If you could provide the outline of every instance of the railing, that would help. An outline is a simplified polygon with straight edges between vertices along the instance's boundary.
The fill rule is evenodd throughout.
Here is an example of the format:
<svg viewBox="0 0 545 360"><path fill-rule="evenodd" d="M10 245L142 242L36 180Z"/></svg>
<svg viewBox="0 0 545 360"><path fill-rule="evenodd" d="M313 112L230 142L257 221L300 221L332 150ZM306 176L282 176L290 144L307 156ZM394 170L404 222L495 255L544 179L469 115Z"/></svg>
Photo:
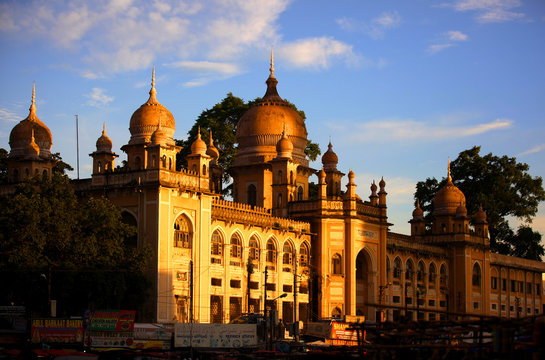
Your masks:
<svg viewBox="0 0 545 360"><path fill-rule="evenodd" d="M272 216L269 210L259 207L253 206L246 204L232 202L224 200L218 198L213 200L212 205L212 218L228 221L236 222L271 228L281 228L289 231L302 232L310 232L310 224L305 222L296 221L284 218L276 217Z"/></svg>

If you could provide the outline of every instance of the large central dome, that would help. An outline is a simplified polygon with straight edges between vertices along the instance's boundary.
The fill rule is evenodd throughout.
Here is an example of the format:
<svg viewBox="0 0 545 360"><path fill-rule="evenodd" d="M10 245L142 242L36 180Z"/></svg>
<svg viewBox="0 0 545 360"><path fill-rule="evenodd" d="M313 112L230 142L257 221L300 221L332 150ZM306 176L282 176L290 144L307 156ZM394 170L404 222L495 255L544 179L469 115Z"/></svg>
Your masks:
<svg viewBox="0 0 545 360"><path fill-rule="evenodd" d="M130 126L131 138L128 144L145 143L150 143L152 135L158 127L161 127L163 131L170 140L173 136L175 131L175 121L173 116L169 110L157 101L155 86L155 67L153 68L152 83L152 87L150 91L150 96L147 102L134 112L130 121Z"/></svg>
<svg viewBox="0 0 545 360"><path fill-rule="evenodd" d="M452 179L450 172L450 161L449 159L448 170L447 183L444 187L439 190L434 198L433 203L434 208L433 213L434 216L449 215L454 216L459 206L461 205L466 206L466 201L465 196L461 190L453 184Z"/></svg>
<svg viewBox="0 0 545 360"><path fill-rule="evenodd" d="M278 82L274 75L273 63L271 57L271 64L270 75L266 82L267 90L263 98L243 115L237 125L236 135L239 146L235 165L242 165L260 163L267 161L276 157L276 145L281 138L284 130L287 137L293 143L293 158L301 164L308 166L308 161L304 152L307 142L307 132L304 120L293 107L293 106L279 96L276 87Z"/></svg>

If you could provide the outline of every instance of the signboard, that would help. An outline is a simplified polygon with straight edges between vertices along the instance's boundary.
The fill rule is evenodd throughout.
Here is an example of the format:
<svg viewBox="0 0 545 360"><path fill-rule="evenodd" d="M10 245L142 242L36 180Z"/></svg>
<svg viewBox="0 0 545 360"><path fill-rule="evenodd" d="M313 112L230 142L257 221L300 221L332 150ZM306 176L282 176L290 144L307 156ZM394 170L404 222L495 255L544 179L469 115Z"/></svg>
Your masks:
<svg viewBox="0 0 545 360"><path fill-rule="evenodd" d="M123 331L125 332L134 330L134 324L136 312L133 310L123 310L103 311L95 310L91 315L90 320L90 324L89 329L93 331Z"/></svg>
<svg viewBox="0 0 545 360"><path fill-rule="evenodd" d="M82 343L83 339L83 321L74 319L32 319L31 338L32 343L39 343L43 342L54 343Z"/></svg>
<svg viewBox="0 0 545 360"><path fill-rule="evenodd" d="M230 348L253 347L258 346L257 324L183 324L179 323L175 325L175 347L188 347L213 348Z"/></svg>
<svg viewBox="0 0 545 360"><path fill-rule="evenodd" d="M131 348L134 349L152 349L171 350L171 342L173 334L173 330L172 326L166 326L162 324L135 324L134 331L134 342Z"/></svg>
<svg viewBox="0 0 545 360"><path fill-rule="evenodd" d="M357 340L358 340L356 331L352 330L347 330L350 326L350 324L345 322L332 322L331 327L331 335L329 339L326 339L326 342L335 345L358 345Z"/></svg>
<svg viewBox="0 0 545 360"><path fill-rule="evenodd" d="M132 346L134 342L133 332L103 331L87 331L85 340L87 346L94 347L116 347L127 348Z"/></svg>

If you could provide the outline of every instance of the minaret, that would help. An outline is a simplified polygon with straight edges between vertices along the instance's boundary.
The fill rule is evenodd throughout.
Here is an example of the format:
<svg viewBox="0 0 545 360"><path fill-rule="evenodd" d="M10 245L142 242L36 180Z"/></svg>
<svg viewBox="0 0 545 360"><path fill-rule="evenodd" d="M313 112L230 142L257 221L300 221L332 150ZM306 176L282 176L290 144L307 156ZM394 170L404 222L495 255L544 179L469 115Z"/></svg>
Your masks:
<svg viewBox="0 0 545 360"><path fill-rule="evenodd" d="M112 148L113 144L111 140L106 133L105 122L104 122L101 136L97 139L96 144L96 151L88 155L93 158L93 175L96 175L114 171L115 163L114 164L115 158L119 156L112 152Z"/></svg>

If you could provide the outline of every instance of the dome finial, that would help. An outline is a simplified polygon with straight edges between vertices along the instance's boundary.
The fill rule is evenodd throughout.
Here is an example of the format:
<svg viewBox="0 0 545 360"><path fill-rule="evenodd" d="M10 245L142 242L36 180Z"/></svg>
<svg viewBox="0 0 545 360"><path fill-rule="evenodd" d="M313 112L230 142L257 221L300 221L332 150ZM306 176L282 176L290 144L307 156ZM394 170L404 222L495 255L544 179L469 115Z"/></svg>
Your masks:
<svg viewBox="0 0 545 360"><path fill-rule="evenodd" d="M274 77L274 59L273 52L273 48L271 45L270 65L270 76L273 77Z"/></svg>
<svg viewBox="0 0 545 360"><path fill-rule="evenodd" d="M448 157L448 176L447 180L448 182L452 182L451 172L450 167L450 157Z"/></svg>
<svg viewBox="0 0 545 360"><path fill-rule="evenodd" d="M105 122L103 124L103 130L102 135L106 136L104 135L106 135Z"/></svg>
<svg viewBox="0 0 545 360"><path fill-rule="evenodd" d="M157 101L156 96L157 92L155 88L155 67L153 64L152 80L151 85L151 89L149 93L150 95L148 102L155 102Z"/></svg>
<svg viewBox="0 0 545 360"><path fill-rule="evenodd" d="M201 139L200 126L200 124L198 127L197 138L200 139Z"/></svg>
<svg viewBox="0 0 545 360"><path fill-rule="evenodd" d="M212 146L213 146L213 142L212 129L209 129L209 145Z"/></svg>
<svg viewBox="0 0 545 360"><path fill-rule="evenodd" d="M29 107L30 113L30 117L28 118L33 119L36 113L35 98L35 81L33 84L32 99L30 109Z"/></svg>

